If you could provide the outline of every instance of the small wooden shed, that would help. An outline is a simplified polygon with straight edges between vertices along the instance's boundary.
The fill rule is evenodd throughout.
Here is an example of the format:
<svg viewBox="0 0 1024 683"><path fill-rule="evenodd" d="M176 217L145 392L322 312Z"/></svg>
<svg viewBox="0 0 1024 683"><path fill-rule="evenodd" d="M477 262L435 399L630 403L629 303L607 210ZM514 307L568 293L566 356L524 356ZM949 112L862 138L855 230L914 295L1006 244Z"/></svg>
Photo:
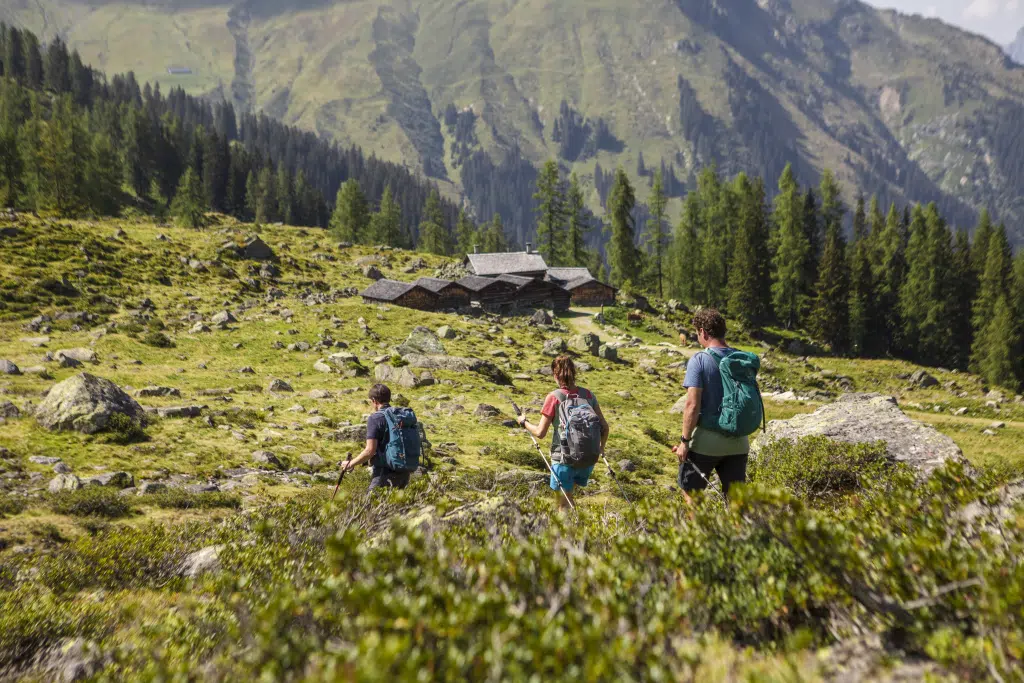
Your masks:
<svg viewBox="0 0 1024 683"><path fill-rule="evenodd" d="M471 291L457 282L431 277L422 277L416 280L413 284L432 291L439 296L438 307L442 309L455 309L471 306Z"/></svg>
<svg viewBox="0 0 1024 683"><path fill-rule="evenodd" d="M377 304L388 304L426 311L433 311L439 309L440 296L435 292L414 283L408 283L385 279L379 279L361 293L364 303Z"/></svg>

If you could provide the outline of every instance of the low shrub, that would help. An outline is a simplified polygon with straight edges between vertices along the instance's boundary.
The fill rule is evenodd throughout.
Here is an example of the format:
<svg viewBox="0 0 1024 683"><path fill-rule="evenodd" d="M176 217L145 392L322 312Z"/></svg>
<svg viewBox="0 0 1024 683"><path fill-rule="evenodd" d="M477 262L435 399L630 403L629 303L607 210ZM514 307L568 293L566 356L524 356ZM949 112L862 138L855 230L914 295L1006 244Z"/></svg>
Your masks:
<svg viewBox="0 0 1024 683"><path fill-rule="evenodd" d="M132 514L133 509L127 498L111 488L100 486L88 486L81 489L55 494L50 500L50 506L53 511L60 514L84 517L98 517L110 519L121 518Z"/></svg>
<svg viewBox="0 0 1024 683"><path fill-rule="evenodd" d="M494 456L500 460L520 468L543 471L548 471L547 466L535 449L515 448L505 445L494 447Z"/></svg>
<svg viewBox="0 0 1024 683"><path fill-rule="evenodd" d="M175 345L173 341L165 333L157 331L151 331L142 338L142 343L157 348L173 348Z"/></svg>
<svg viewBox="0 0 1024 683"><path fill-rule="evenodd" d="M145 497L144 503L158 507L169 509L202 509L225 508L237 509L241 507L241 498L237 495L221 492L212 492L191 494L181 489L171 489L166 492Z"/></svg>
<svg viewBox="0 0 1024 683"><path fill-rule="evenodd" d="M141 422L122 413L114 413L110 417L104 430L107 442L116 444L124 445L146 441L148 437Z"/></svg>
<svg viewBox="0 0 1024 683"><path fill-rule="evenodd" d="M8 494L0 492L0 520L7 516L12 516L20 513L26 507L26 503L23 498L18 497L14 497Z"/></svg>
<svg viewBox="0 0 1024 683"><path fill-rule="evenodd" d="M884 442L855 444L835 441L821 435L801 439L795 443L789 439L776 440L764 445L757 454L750 459L748 479L766 487L786 489L802 499L819 503L833 503L848 495L870 487L883 484L895 466L888 460Z"/></svg>
<svg viewBox="0 0 1024 683"><path fill-rule="evenodd" d="M89 637L93 635L99 622L98 615L100 607L96 604L60 599L48 591L40 591L37 586L24 585L14 590L0 590L0 671L23 664L41 649L56 644L66 637Z"/></svg>

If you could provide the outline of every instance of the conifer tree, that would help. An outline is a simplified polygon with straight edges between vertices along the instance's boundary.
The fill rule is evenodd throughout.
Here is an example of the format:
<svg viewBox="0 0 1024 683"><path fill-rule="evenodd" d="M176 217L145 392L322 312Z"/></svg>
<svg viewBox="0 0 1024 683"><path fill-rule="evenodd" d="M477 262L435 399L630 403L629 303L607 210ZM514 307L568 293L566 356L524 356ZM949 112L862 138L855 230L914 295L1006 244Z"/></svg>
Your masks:
<svg viewBox="0 0 1024 683"><path fill-rule="evenodd" d="M635 242L634 221L632 213L635 203L634 190L624 170L620 166L616 171L615 178L609 194L608 205L608 212L611 234L608 246L608 255L611 282L616 285L633 284L637 281L640 274L640 265Z"/></svg>
<svg viewBox="0 0 1024 683"><path fill-rule="evenodd" d="M278 206L275 177L270 166L266 165L260 171L256 179L255 192L255 206L254 211L256 224L274 223L278 220L277 210Z"/></svg>
<svg viewBox="0 0 1024 683"><path fill-rule="evenodd" d="M565 199L557 161L549 160L543 166L538 176L536 193L532 196L537 204L537 231L538 250L549 266L557 266L563 264L566 247L565 221L566 217Z"/></svg>
<svg viewBox="0 0 1024 683"><path fill-rule="evenodd" d="M973 234L971 262L977 278L980 281L984 273L988 256L989 242L994 230L988 210L984 207L980 213L978 222Z"/></svg>
<svg viewBox="0 0 1024 683"><path fill-rule="evenodd" d="M491 223L484 231L481 248L486 253L497 253L507 251L508 245L504 230L503 223L500 214L494 214Z"/></svg>
<svg viewBox="0 0 1024 683"><path fill-rule="evenodd" d="M955 235L953 248L951 274L953 283L952 298L954 320L951 332L956 348L956 356L955 367L968 368L973 336L971 310L977 283L971 260L971 247L969 235L965 230L958 230Z"/></svg>
<svg viewBox="0 0 1024 683"><path fill-rule="evenodd" d="M803 295L804 306L801 310L801 318L806 315L808 307L816 295L814 289L817 280L818 266L825 243L825 235L819 210L817 197L813 187L808 187L803 198L802 224L809 247L801 268L801 291Z"/></svg>
<svg viewBox="0 0 1024 683"><path fill-rule="evenodd" d="M419 228L419 248L423 251L439 255L446 255L450 253L449 240L440 203L439 192L435 188L429 195L424 208L421 222Z"/></svg>
<svg viewBox="0 0 1024 683"><path fill-rule="evenodd" d="M167 199L163 192L159 182L155 179L151 180L150 190L148 196L154 218L159 222L165 221L169 208Z"/></svg>
<svg viewBox="0 0 1024 683"><path fill-rule="evenodd" d="M799 323L805 300L803 287L804 269L811 247L804 228L804 198L798 188L791 165L787 164L779 181L779 193L776 197L774 214L775 230L773 234L772 299L776 318L789 330Z"/></svg>
<svg viewBox="0 0 1024 683"><path fill-rule="evenodd" d="M648 271L646 279L651 290L656 293L659 298L663 298L664 294L663 284L665 276L665 256L668 244L668 234L665 227L667 198L664 192L662 172L659 168L654 174L653 182L648 204L650 214L646 228L646 238L649 255L647 261Z"/></svg>
<svg viewBox="0 0 1024 683"><path fill-rule="evenodd" d="M258 224L260 222L256 219L257 209L260 204L259 189L256 175L251 169L247 174L245 186L245 203L248 216Z"/></svg>
<svg viewBox="0 0 1024 683"><path fill-rule="evenodd" d="M699 201L700 220L697 226L697 256L692 262L694 266L694 292L697 301L709 306L725 307L727 296L728 267L732 256L732 229L728 208L731 204L731 192L724 186L715 166L702 170L698 177L697 194Z"/></svg>
<svg viewBox="0 0 1024 683"><path fill-rule="evenodd" d="M278 167L276 179L276 189L277 209L276 214L279 220L288 225L294 224L295 203L294 190L291 175L283 164Z"/></svg>
<svg viewBox="0 0 1024 683"><path fill-rule="evenodd" d="M906 279L900 293L900 312L903 323L903 339L907 350L920 362L938 365L955 361L956 349L950 333L954 320L952 301L953 282L951 272L952 256L949 231L938 214L934 204L930 204L924 211L917 205L913 210L906 259L909 266Z"/></svg>
<svg viewBox="0 0 1024 683"><path fill-rule="evenodd" d="M700 258L700 247L698 241L698 233L701 221L699 200L696 192L691 190L684 200L682 213L669 249L669 291L671 295L689 304L696 303L696 282L697 264Z"/></svg>
<svg viewBox="0 0 1024 683"><path fill-rule="evenodd" d="M841 225L833 221L829 226L825 247L821 256L818 280L816 286L817 295L814 301L811 318L811 327L815 336L831 346L834 353L846 350L849 334L848 306L849 302L849 288L845 248Z"/></svg>
<svg viewBox="0 0 1024 683"><path fill-rule="evenodd" d="M59 99L43 137L42 161L46 203L63 216L74 216L86 206L85 187L86 164L89 152L86 133L80 119L74 110L70 96L65 95Z"/></svg>
<svg viewBox="0 0 1024 683"><path fill-rule="evenodd" d="M475 246L479 248L477 233L477 229L473 222L468 216L463 207L459 212L456 222L455 238L456 248L456 253L462 255L472 253Z"/></svg>
<svg viewBox="0 0 1024 683"><path fill-rule="evenodd" d="M729 273L728 290L729 294L728 307L729 313L748 325L757 325L766 322L770 308L770 276L767 257L769 240L764 186L760 178L752 182L742 171L733 182L733 194L738 204L738 226Z"/></svg>
<svg viewBox="0 0 1024 683"><path fill-rule="evenodd" d="M34 210L39 210L44 191L43 174L42 176L43 162L42 158L44 126L42 116L42 105L37 93L33 92L29 96L29 104L30 116L20 128L18 138L19 150L24 163L23 178L27 198L24 204Z"/></svg>
<svg viewBox="0 0 1024 683"><path fill-rule="evenodd" d="M1001 226L991 231L988 241L988 253L978 287L978 293L973 303L971 320L974 333L974 340L971 351L971 368L980 371L980 364L987 351L985 347L989 341L985 332L994 317L994 309L996 302L1001 296L1009 297L1012 266L1009 247L1004 228Z"/></svg>
<svg viewBox="0 0 1024 683"><path fill-rule="evenodd" d="M177 192L171 206L171 213L181 226L195 229L201 227L205 224L206 198L201 178L190 166L180 180Z"/></svg>
<svg viewBox="0 0 1024 683"><path fill-rule="evenodd" d="M400 208L393 198L390 185L385 187L378 212L371 218L371 230L375 243L396 247L403 246L401 213Z"/></svg>
<svg viewBox="0 0 1024 683"><path fill-rule="evenodd" d="M24 181L23 177L24 169L23 157L19 148L16 128L13 122L0 121L0 200L3 206L14 207L19 205L24 193Z"/></svg>
<svg viewBox="0 0 1024 683"><path fill-rule="evenodd" d="M570 179L566 202L568 221L567 252L567 266L584 267L589 265L590 255L586 245L586 238L591 229L591 225L585 205L584 196L577 177L573 172Z"/></svg>
<svg viewBox="0 0 1024 683"><path fill-rule="evenodd" d="M869 344L869 335L876 334L874 315L875 294L871 263L872 249L865 210L863 195L858 195L853 220L853 242L850 246L850 286L849 311L850 349L856 355L868 354ZM877 202L872 200L873 217L878 214Z"/></svg>
<svg viewBox="0 0 1024 683"><path fill-rule="evenodd" d="M1015 319L1010 305L1005 295L1000 295L992 306L992 316L980 336L979 353L977 360L979 373L989 386L1001 386L1015 391L1020 384L1014 367L1018 360L1014 355L1019 347L1019 321Z"/></svg>
<svg viewBox="0 0 1024 683"><path fill-rule="evenodd" d="M876 284L876 298L879 315L880 327L874 335L877 339L879 353L888 353L894 351L900 344L903 325L899 310L900 294L906 274L907 264L901 215L894 202L890 207L884 228L875 240L876 256L873 279Z"/></svg>
<svg viewBox="0 0 1024 683"><path fill-rule="evenodd" d="M358 182L351 177L343 183L338 191L334 210L330 223L330 228L337 239L354 243L364 242L368 237L366 233L370 217L366 199Z"/></svg>
<svg viewBox="0 0 1024 683"><path fill-rule="evenodd" d="M117 214L120 210L121 204L121 180L122 174L119 157L108 136L104 134L98 134L93 138L92 153L87 176L89 188L90 204L95 211L102 215L112 216Z"/></svg>

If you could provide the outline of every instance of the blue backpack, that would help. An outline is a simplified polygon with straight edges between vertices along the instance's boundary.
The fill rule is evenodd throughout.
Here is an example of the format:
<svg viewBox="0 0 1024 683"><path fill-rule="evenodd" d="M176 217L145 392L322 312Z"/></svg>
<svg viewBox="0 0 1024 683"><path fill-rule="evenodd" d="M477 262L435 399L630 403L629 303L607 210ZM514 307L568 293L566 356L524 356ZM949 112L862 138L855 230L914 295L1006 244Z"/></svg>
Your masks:
<svg viewBox="0 0 1024 683"><path fill-rule="evenodd" d="M400 472L413 472L418 468L421 451L421 440L414 411L404 407L388 407L382 412L389 428L389 439L384 452L379 457L381 464L392 470Z"/></svg>
<svg viewBox="0 0 1024 683"><path fill-rule="evenodd" d="M735 350L728 354L720 354L708 348L706 351L716 362L720 372L723 389L723 401L718 415L701 416L700 426L731 436L747 436L756 432L759 427L765 429L765 416L763 403L757 382L757 374L760 367L760 359L756 354Z"/></svg>

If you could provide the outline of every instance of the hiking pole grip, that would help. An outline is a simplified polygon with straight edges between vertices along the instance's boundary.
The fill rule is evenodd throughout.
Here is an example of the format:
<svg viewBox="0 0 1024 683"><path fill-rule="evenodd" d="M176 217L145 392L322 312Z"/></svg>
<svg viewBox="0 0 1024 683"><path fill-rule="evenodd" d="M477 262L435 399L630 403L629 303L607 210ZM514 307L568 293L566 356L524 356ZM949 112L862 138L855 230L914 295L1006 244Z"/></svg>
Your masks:
<svg viewBox="0 0 1024 683"><path fill-rule="evenodd" d="M344 477L347 472L348 465L349 465L352 459L352 455L350 452L346 461L344 465L341 470L337 484L332 495L331 501L333 502L337 494Z"/></svg>
<svg viewBox="0 0 1024 683"><path fill-rule="evenodd" d="M558 485L559 490L563 495L570 508L578 515L576 508L562 484L560 480L554 471L552 466L544 455L540 445L532 433L523 426L524 432L526 430L538 452L552 476ZM522 413L518 405L510 399L508 399L517 416L521 416Z"/></svg>

